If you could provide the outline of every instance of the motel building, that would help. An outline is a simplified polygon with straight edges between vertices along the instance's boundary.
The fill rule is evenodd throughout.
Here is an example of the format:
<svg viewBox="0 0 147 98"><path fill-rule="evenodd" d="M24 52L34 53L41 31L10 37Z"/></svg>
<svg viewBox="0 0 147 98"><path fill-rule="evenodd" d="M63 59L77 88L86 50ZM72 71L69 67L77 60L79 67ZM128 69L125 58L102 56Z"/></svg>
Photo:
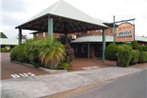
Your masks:
<svg viewBox="0 0 147 98"><path fill-rule="evenodd" d="M69 4L62 0L61 0L56 3L39 13L24 23L16 27L17 30L18 28L19 34L19 44L23 43L22 42L22 30L31 30L36 31L30 34L33 34L34 38L44 39L49 38L58 38L62 35L65 35L71 38L70 44L74 50L75 56L75 57L80 58L80 57L85 58L100 58L105 59L105 47L109 44L115 41L119 44L123 41L127 42L136 41L141 45L147 45L147 38L135 35L135 30L134 25L127 22L117 25L116 23L116 34L112 33L113 23L111 23L105 22L99 19L95 19L89 16L78 9Z"/></svg>
<svg viewBox="0 0 147 98"><path fill-rule="evenodd" d="M99 30L90 31L82 32L77 32L70 34L68 34L69 39L71 39L70 43L73 49L74 49L75 57L80 58L101 58L102 56L102 31L101 29ZM114 36L113 38L114 34L112 32L113 27L113 23L105 23L103 24L107 25L106 34L106 45L107 47L110 43L114 42ZM141 47L142 46L147 45L147 37L135 35L134 37L135 41L137 41ZM30 34L33 34L33 38L36 39L36 38L39 39L47 39L48 37L47 32L34 32ZM58 38L64 34L56 33L55 33L53 34L54 38ZM123 23L123 25L128 25L127 21L126 23ZM117 44L121 44L121 42L116 42ZM127 33L129 36L130 32L129 32L124 32ZM120 36L121 37L123 37L121 33ZM116 30L117 32L117 29L118 25L117 25Z"/></svg>

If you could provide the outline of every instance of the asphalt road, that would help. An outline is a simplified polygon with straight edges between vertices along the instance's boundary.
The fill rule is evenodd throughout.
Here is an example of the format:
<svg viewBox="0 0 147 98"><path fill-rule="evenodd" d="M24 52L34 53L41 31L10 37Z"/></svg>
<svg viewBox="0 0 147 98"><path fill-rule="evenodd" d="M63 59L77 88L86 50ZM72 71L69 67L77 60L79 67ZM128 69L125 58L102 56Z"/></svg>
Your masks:
<svg viewBox="0 0 147 98"><path fill-rule="evenodd" d="M48 74L48 73L38 69L32 67L26 66L22 64L20 64L14 63L10 61L10 56L9 58L10 53L1 53L1 78L2 80L5 79L17 78L22 77L37 76L35 75L39 76L37 75L43 75Z"/></svg>

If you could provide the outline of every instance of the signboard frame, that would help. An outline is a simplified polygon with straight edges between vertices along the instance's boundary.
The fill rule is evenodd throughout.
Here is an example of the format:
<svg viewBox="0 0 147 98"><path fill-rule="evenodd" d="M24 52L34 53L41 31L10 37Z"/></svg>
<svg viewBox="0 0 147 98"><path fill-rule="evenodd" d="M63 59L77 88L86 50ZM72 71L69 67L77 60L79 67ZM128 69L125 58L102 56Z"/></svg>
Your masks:
<svg viewBox="0 0 147 98"><path fill-rule="evenodd" d="M120 24L119 24L117 28L116 29L116 36L115 34L116 38L116 42L130 42L135 41L135 25L128 22L124 22Z"/></svg>

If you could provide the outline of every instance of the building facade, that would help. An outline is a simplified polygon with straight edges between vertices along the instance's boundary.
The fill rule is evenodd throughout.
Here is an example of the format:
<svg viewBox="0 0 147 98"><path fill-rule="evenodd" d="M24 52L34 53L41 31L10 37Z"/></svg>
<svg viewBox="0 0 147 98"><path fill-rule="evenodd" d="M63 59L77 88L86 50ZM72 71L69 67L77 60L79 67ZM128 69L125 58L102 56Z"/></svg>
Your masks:
<svg viewBox="0 0 147 98"><path fill-rule="evenodd" d="M79 32L73 33L68 34L68 36L71 40L71 45L74 50L75 56L76 57L81 58L79 57L86 58L88 57L93 58L101 58L102 56L102 31L101 29L99 30L83 32ZM112 32L112 25L108 25L107 29L106 30L106 46L113 42L114 42L113 36L114 36ZM47 33L45 32L36 32L32 33L34 38L45 39L49 38L48 37ZM136 40L139 44L140 45L147 45L147 37L144 37L135 35L135 42ZM53 34L54 38L58 38L62 35L64 35L59 33L55 33Z"/></svg>

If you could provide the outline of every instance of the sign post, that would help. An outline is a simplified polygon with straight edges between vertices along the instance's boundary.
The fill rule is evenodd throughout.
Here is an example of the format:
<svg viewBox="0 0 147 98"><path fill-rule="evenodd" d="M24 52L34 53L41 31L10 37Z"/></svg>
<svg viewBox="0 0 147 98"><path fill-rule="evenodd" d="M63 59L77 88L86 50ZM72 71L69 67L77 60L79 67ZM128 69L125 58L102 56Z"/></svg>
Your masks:
<svg viewBox="0 0 147 98"><path fill-rule="evenodd" d="M115 16L113 16L113 37L114 35L113 40L115 44L116 41L116 35L115 22Z"/></svg>
<svg viewBox="0 0 147 98"><path fill-rule="evenodd" d="M130 42L135 40L135 28L134 24L129 23L128 21L133 21L136 19L131 19L119 21L115 22L115 16L113 16L113 30L114 40L113 38L114 42ZM119 25L118 26L116 31L115 27L115 23L122 23Z"/></svg>

